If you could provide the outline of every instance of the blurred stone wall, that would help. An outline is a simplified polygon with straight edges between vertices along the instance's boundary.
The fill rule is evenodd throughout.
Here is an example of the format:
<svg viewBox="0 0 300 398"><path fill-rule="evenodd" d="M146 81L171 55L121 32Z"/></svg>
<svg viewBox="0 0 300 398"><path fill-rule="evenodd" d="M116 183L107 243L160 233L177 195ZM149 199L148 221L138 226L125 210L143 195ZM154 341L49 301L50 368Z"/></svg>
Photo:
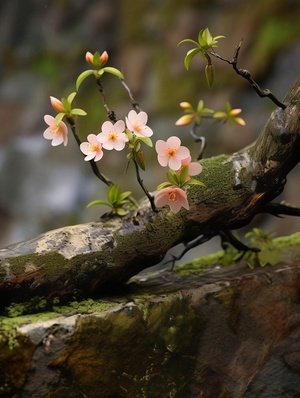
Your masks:
<svg viewBox="0 0 300 398"><path fill-rule="evenodd" d="M186 100L195 104L202 98L208 107L221 110L228 99L236 107L242 107L247 126L243 128L204 122L202 133L208 141L206 156L235 151L252 142L258 135L274 106L268 99L259 99L252 89L226 64L216 61L216 81L213 89L208 90L204 76L204 64L200 57L193 59L188 74L183 65L183 58L190 45L177 46L178 42L187 37L196 38L199 30L208 26L213 36L224 34L227 40L220 40L219 53L228 58L232 56L235 47L243 37L240 66L247 68L262 86L270 88L280 99L299 74L300 42L300 1L256 0L252 1L224 0L167 0L163 2L151 0L29 0L22 2L15 0L0 2L0 171L0 246L29 238L43 231L68 224L95 220L106 209L98 207L84 209L90 200L105 198L105 187L101 186L83 161L76 145L71 138L67 148L59 147L54 148L41 136L46 126L43 120L43 114L54 114L49 102L50 95L60 98L74 91L76 76L87 67L84 57L86 51L109 51L109 65L122 69L127 83L141 106L149 115L149 123L154 130L156 139L176 134L189 146L196 157L197 148L190 139L188 129L175 127L174 123L181 114L178 102ZM90 79L83 84L76 103L89 112L90 118L80 118L78 126L81 139L90 133L98 133L105 116L94 81ZM142 196L134 181L133 173L121 174L126 165L126 156L117 155L102 158L104 171L121 184L123 189L131 189L138 197ZM129 112L130 106L126 92L116 79L108 75L103 78L108 103L120 119ZM255 220L255 226L263 225L281 235L299 230L299 220L291 218L278 221L270 217ZM151 191L165 178L165 171L155 166L150 153L148 171L142 177ZM291 173L283 198L299 206L299 170Z"/></svg>

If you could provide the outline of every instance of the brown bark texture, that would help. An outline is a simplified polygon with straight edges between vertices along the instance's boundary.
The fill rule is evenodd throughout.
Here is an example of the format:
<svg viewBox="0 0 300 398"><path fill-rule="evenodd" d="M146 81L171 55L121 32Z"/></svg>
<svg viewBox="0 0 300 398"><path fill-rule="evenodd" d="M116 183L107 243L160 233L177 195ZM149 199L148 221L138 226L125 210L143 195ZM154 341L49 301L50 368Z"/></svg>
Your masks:
<svg viewBox="0 0 300 398"><path fill-rule="evenodd" d="M0 397L21 398L170 398L259 398L299 397L300 373L300 329L299 294L300 270L299 263L285 261L274 267L257 268L253 271L243 265L222 269L210 269L199 275L182 276L172 272L166 272L144 278L137 285L131 284L126 293L107 300L88 300L68 306L59 308L60 312L45 313L0 320ZM299 245L285 253L299 258L300 249ZM1 328L6 330L1 337Z"/></svg>
<svg viewBox="0 0 300 398"><path fill-rule="evenodd" d="M199 238L203 241L246 225L259 213L267 212L277 214L284 209L273 207L269 204L283 191L287 175L300 160L300 79L291 88L284 99L285 109L275 108L259 138L251 145L234 154L217 156L201 160L203 171L199 177L206 187L191 186L188 191L190 211L183 209L177 214L172 213L167 206L157 212L152 211L148 200L143 200L135 211L124 217L113 217L86 224L70 226L47 232L31 240L12 245L0 250L0 301L2 307L38 296L51 300L58 297L61 301L73 297L75 291L82 297L100 295L112 290L140 271L161 261L169 249L182 242L187 244L195 239Z"/></svg>

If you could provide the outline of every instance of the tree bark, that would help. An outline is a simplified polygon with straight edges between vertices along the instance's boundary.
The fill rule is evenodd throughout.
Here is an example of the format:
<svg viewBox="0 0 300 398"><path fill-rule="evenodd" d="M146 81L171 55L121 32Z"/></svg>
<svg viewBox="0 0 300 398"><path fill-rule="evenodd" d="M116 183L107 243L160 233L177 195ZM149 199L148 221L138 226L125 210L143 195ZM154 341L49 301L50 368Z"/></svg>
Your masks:
<svg viewBox="0 0 300 398"><path fill-rule="evenodd" d="M40 296L50 300L56 298L63 300L73 297L75 293L82 297L97 295L110 291L140 271L161 261L169 249L181 242L188 243L199 237L201 242L228 231L245 226L259 213L266 212L276 214L286 211L281 207L275 208L269 203L283 191L287 175L300 160L300 120L299 115L300 79L289 90L284 102L286 109L277 108L271 115L261 135L254 144L232 155L222 155L201 160L203 171L199 177L206 187L191 186L188 191L190 211L183 209L177 214L172 213L167 207L156 213L152 211L148 200L143 200L135 211L127 216L108 218L92 223L70 226L47 232L33 239L0 250L0 301L2 306Z"/></svg>

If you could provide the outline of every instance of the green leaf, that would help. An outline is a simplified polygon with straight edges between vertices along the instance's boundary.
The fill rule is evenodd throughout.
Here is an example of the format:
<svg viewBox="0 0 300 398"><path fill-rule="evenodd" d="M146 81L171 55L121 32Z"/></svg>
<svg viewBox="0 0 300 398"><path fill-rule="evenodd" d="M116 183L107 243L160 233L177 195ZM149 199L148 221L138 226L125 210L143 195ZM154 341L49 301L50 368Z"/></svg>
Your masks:
<svg viewBox="0 0 300 398"><path fill-rule="evenodd" d="M181 171L179 177L179 181L181 187L186 181L186 179L188 175L188 165L186 165Z"/></svg>
<svg viewBox="0 0 300 398"><path fill-rule="evenodd" d="M126 127L125 132L127 136L129 141L131 141L132 140L134 136L132 132L132 131L127 128Z"/></svg>
<svg viewBox="0 0 300 398"><path fill-rule="evenodd" d="M62 103L64 108L66 112L66 113L70 113L70 112L72 108L71 109L71 104L69 102L66 98L62 98Z"/></svg>
<svg viewBox="0 0 300 398"><path fill-rule="evenodd" d="M141 147L141 145L139 141L137 140L135 140L133 151L134 153L138 153Z"/></svg>
<svg viewBox="0 0 300 398"><path fill-rule="evenodd" d="M56 125L60 125L58 124L61 122L65 115L65 113L58 113L55 118Z"/></svg>
<svg viewBox="0 0 300 398"><path fill-rule="evenodd" d="M78 76L78 77L76 81L76 90L78 91L80 86L85 79L89 76L96 73L95 72L94 70L87 70L83 72Z"/></svg>
<svg viewBox="0 0 300 398"><path fill-rule="evenodd" d="M67 98L67 100L71 105L74 99L77 94L77 92L72 92Z"/></svg>
<svg viewBox="0 0 300 398"><path fill-rule="evenodd" d="M168 187L172 187L175 186L171 183L169 182L166 182L159 184L156 189L157 190L161 190Z"/></svg>
<svg viewBox="0 0 300 398"><path fill-rule="evenodd" d="M147 146L152 147L153 147L153 145L152 140L148 137L138 137L137 140L140 141L141 141L147 145Z"/></svg>
<svg viewBox="0 0 300 398"><path fill-rule="evenodd" d="M120 187L118 184L114 184L110 186L108 190L107 196L109 203L113 204L117 204L119 200L120 194L121 192Z"/></svg>
<svg viewBox="0 0 300 398"><path fill-rule="evenodd" d="M183 43L191 43L197 46L199 45L195 40L189 39L184 39L180 41L177 46L181 45Z"/></svg>
<svg viewBox="0 0 300 398"><path fill-rule="evenodd" d="M202 50L198 47L193 49L192 49L188 51L184 59L184 64L187 71L189 68L190 63L192 59L195 55L201 51Z"/></svg>
<svg viewBox="0 0 300 398"><path fill-rule="evenodd" d="M119 207L116 209L116 214L117 212L118 216L123 217L121 216L126 216L127 213L128 215L128 210L125 210L121 208L123 207Z"/></svg>
<svg viewBox="0 0 300 398"><path fill-rule="evenodd" d="M197 107L197 113L202 113L203 108L204 104L204 101L203 100L199 100Z"/></svg>
<svg viewBox="0 0 300 398"><path fill-rule="evenodd" d="M208 28L200 30L200 31L198 35L198 41L201 47L206 48L212 40L212 37L208 29Z"/></svg>
<svg viewBox="0 0 300 398"><path fill-rule="evenodd" d="M87 114L85 111L79 108L75 108L73 109L72 109L70 113L73 115L84 116L88 115Z"/></svg>
<svg viewBox="0 0 300 398"><path fill-rule="evenodd" d="M180 180L179 176L177 172L173 170L169 170L167 173L167 177L169 182L173 185L178 186L180 186Z"/></svg>
<svg viewBox="0 0 300 398"><path fill-rule="evenodd" d="M120 216L124 216L128 214L130 212L120 207L119 207L115 209L116 213Z"/></svg>
<svg viewBox="0 0 300 398"><path fill-rule="evenodd" d="M103 200L95 200L91 202L86 206L88 208L95 205L106 205L110 207L111 207L110 203L107 202Z"/></svg>
<svg viewBox="0 0 300 398"><path fill-rule="evenodd" d="M105 67L101 69L104 72L106 72L114 75L118 77L122 80L124 80L124 77L122 73L117 69L113 67Z"/></svg>
<svg viewBox="0 0 300 398"><path fill-rule="evenodd" d="M195 179L191 179L187 181L186 181L184 185L194 185L205 186L205 184L201 181Z"/></svg>
<svg viewBox="0 0 300 398"><path fill-rule="evenodd" d="M96 51L93 57L93 65L96 67L100 65L100 55L99 51Z"/></svg>
<svg viewBox="0 0 300 398"><path fill-rule="evenodd" d="M121 193L119 199L120 197L120 201L124 201L126 199L130 196L132 192L131 191L128 191Z"/></svg>

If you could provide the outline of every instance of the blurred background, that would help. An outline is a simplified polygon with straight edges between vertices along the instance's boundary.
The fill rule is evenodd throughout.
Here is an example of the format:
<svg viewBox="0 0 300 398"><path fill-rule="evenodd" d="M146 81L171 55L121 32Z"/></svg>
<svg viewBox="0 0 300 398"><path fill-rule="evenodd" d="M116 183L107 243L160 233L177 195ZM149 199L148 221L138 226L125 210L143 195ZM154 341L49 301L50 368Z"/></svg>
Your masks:
<svg viewBox="0 0 300 398"><path fill-rule="evenodd" d="M238 150L255 140L275 106L267 99L260 99L249 85L234 73L228 64L215 60L216 79L213 89L208 89L204 75L204 62L199 56L192 60L189 73L184 69L183 58L190 46L186 44L177 47L178 42L186 37L196 39L199 30L208 27L213 36L225 35L227 40L220 40L217 52L230 60L236 46L243 37L239 66L248 69L261 87L271 89L280 100L299 75L300 53L300 0L294 0L138 0L32 0L22 1L13 0L0 2L0 246L27 239L47 230L67 225L97 220L107 209L98 206L86 209L86 204L95 199L106 199L106 189L94 176L71 136L67 147L54 147L42 137L46 126L43 119L44 114L56 115L49 102L49 95L61 98L75 90L75 80L82 71L89 68L85 61L85 52L109 52L109 64L123 71L126 82L143 110L149 114L149 124L154 131L154 140L178 135L196 158L198 149L190 137L188 127L176 127L175 122L181 116L180 101L188 101L195 105L202 98L207 107L222 111L228 99L234 107L242 107L247 127L231 126L215 123L203 123L201 133L207 140L206 157ZM94 80L91 76L82 85L75 105L87 110L89 116L78 120L78 134L84 140L87 134L100 132L100 126L107 118ZM138 199L143 196L136 184L131 168L125 175L126 154L106 152L100 164L102 171L126 190L131 189ZM103 82L109 107L115 111L118 118L123 118L131 108L126 92L116 77L104 75ZM253 225L284 235L300 230L300 220L294 218L276 219L269 216L255 219ZM146 150L148 169L141 176L150 191L165 179L165 170L155 165L155 156ZM300 207L299 167L289 175L285 191L281 198ZM219 247L219 239L194 250L198 256Z"/></svg>

